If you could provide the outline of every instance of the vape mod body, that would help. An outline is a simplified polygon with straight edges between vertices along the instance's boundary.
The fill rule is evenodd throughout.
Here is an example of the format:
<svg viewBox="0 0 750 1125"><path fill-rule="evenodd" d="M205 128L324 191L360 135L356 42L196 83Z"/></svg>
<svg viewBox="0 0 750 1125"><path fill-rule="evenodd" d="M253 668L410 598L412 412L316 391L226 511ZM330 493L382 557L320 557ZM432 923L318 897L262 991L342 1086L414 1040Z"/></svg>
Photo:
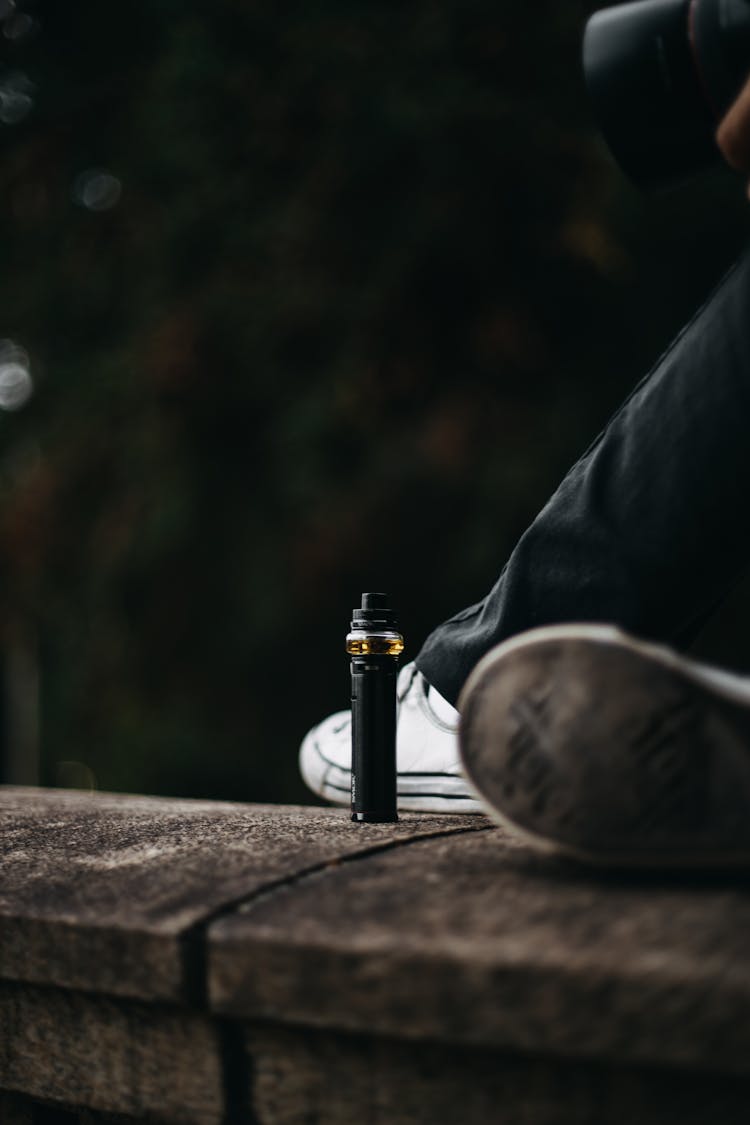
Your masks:
<svg viewBox="0 0 750 1125"><path fill-rule="evenodd" d="M392 822L397 820L396 790L396 726L397 712L396 689L399 657L403 650L404 644L386 594L363 594L361 608L354 610L351 631L347 637L346 648L351 660L352 698L352 820L364 823Z"/></svg>

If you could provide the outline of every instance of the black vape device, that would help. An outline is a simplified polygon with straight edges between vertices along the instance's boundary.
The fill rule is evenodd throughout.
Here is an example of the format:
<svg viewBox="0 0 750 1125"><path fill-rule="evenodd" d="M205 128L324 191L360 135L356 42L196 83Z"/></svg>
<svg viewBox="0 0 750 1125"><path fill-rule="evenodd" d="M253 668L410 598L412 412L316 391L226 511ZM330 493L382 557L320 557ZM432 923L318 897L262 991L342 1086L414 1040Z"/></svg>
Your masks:
<svg viewBox="0 0 750 1125"><path fill-rule="evenodd" d="M360 609L354 610L346 647L351 659L352 703L352 820L361 823L384 823L397 821L396 778L396 728L397 710L396 689L399 657L404 647L403 638L397 628L395 616L389 607L387 595L380 593L364 593Z"/></svg>

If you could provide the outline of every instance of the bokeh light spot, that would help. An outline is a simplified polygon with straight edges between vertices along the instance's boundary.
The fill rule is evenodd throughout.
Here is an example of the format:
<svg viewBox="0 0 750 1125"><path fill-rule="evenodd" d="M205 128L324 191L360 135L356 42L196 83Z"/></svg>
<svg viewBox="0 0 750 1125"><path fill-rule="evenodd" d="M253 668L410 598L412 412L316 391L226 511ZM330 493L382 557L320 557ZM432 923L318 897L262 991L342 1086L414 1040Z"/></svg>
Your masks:
<svg viewBox="0 0 750 1125"><path fill-rule="evenodd" d="M33 382L29 368L29 360L24 350L10 340L0 340L0 409L8 411L18 410L28 401L33 391Z"/></svg>
<svg viewBox="0 0 750 1125"><path fill-rule="evenodd" d="M56 786L68 789L76 789L92 792L97 790L97 780L95 774L87 764L81 761L65 760L56 762Z"/></svg>
<svg viewBox="0 0 750 1125"><path fill-rule="evenodd" d="M33 96L35 86L24 72L17 71L8 74L0 78L0 122L9 125L16 124L26 117L34 105Z"/></svg>
<svg viewBox="0 0 750 1125"><path fill-rule="evenodd" d="M35 32L37 27L37 23L35 19L27 13L19 12L5 17L3 29L3 35L10 40L16 42L29 38Z"/></svg>
<svg viewBox="0 0 750 1125"><path fill-rule="evenodd" d="M105 170L99 169L90 169L78 175L73 186L73 198L76 203L89 210L99 212L108 210L117 205L121 196L122 186L119 179Z"/></svg>

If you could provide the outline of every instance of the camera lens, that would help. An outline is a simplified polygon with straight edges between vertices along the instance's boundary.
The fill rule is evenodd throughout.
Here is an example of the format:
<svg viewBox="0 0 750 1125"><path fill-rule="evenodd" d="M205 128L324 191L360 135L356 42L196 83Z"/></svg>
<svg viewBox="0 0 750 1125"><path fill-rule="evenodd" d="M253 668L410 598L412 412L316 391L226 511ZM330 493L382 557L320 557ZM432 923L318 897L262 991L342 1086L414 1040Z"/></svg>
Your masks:
<svg viewBox="0 0 750 1125"><path fill-rule="evenodd" d="M714 136L717 124L750 70L750 0L639 0L599 11L588 22L584 38L583 54L586 82L600 126L613 154L624 171L643 187L660 186L680 179L718 158Z"/></svg>
<svg viewBox="0 0 750 1125"><path fill-rule="evenodd" d="M619 164L627 174L642 186L654 186L676 179L713 158L715 150L711 115L704 100L688 34L688 6L684 0L642 0L597 12L588 23L584 39L584 63L587 85L602 132Z"/></svg>

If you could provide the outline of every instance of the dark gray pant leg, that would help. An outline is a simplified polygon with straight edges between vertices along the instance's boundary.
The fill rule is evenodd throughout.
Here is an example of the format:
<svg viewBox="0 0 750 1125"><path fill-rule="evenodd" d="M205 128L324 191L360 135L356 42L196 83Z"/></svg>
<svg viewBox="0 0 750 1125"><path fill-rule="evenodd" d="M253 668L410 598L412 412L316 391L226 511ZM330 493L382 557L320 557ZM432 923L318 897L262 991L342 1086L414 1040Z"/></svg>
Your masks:
<svg viewBox="0 0 750 1125"><path fill-rule="evenodd" d="M688 644L705 618L736 582L750 559L750 256L746 254L602 431L519 541L488 597L444 623L429 636L415 662L430 682L453 704L471 669L488 650L507 637L543 624L578 621L612 622L640 636L679 645Z"/></svg>

